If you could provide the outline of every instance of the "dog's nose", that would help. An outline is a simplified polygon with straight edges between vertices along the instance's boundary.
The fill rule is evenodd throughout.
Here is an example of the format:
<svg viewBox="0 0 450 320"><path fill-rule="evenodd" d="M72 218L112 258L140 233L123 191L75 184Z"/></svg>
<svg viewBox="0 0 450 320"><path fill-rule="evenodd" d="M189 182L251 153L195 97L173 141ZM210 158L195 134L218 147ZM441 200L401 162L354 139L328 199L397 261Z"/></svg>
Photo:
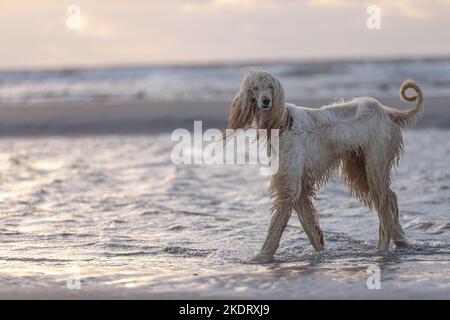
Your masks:
<svg viewBox="0 0 450 320"><path fill-rule="evenodd" d="M269 106L270 103L270 99L266 98L264 98L262 102L264 106Z"/></svg>

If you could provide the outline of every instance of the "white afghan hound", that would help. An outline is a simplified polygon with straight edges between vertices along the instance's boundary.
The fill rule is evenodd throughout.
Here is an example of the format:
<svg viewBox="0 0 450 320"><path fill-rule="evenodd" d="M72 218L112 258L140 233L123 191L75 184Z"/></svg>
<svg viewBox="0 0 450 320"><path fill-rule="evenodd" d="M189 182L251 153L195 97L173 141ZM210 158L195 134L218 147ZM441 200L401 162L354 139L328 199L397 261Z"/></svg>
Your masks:
<svg viewBox="0 0 450 320"><path fill-rule="evenodd" d="M403 100L416 103L415 107L405 111L385 106L373 98L364 97L315 109L296 106L285 102L284 91L280 81L265 71L251 70L246 73L241 85L240 91L231 104L228 129L246 129L253 126L259 129L279 129L279 169L272 177L269 192L273 201L272 216L265 241L260 251L252 260L262 263L270 262L279 245L280 239L291 215L292 209L296 211L305 232L316 251L324 249L324 239L313 203L316 190L325 184L340 167L343 178L351 193L357 196L365 206L376 210L379 220L379 236L378 249L388 250L392 239L396 246L407 245L399 219L396 193L390 189L391 179L390 172L393 166L397 165L403 146L401 128L415 124L423 115L423 94L418 85L411 80L404 82L400 89L400 95ZM406 95L407 89L413 89L416 95L411 97Z"/></svg>

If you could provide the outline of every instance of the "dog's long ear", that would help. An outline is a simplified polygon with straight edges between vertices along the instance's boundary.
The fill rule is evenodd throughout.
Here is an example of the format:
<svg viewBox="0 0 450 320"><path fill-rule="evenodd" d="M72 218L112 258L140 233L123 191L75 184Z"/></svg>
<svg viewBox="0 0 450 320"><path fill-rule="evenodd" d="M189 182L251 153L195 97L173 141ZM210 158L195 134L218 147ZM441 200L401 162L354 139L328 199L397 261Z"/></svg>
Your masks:
<svg viewBox="0 0 450 320"><path fill-rule="evenodd" d="M281 129L285 126L286 122L286 118L287 114L286 115L285 96L284 89L281 83L277 78L273 78L274 82L273 95L273 100L271 109L270 109L264 124L264 128L269 129Z"/></svg>
<svg viewBox="0 0 450 320"><path fill-rule="evenodd" d="M230 111L227 129L245 129L249 128L252 124L256 111L256 104L251 97L251 75L252 74L248 73L241 83L240 91L233 101L230 107Z"/></svg>
<svg viewBox="0 0 450 320"><path fill-rule="evenodd" d="M251 103L248 98L248 93L240 92L234 99L230 107L230 111L227 128L232 129L244 129L251 124L252 116L252 108Z"/></svg>
<svg viewBox="0 0 450 320"><path fill-rule="evenodd" d="M273 105L275 110L281 111L284 109L285 105L285 96L284 89L281 83L278 79L274 78L274 83L275 81L273 92Z"/></svg>

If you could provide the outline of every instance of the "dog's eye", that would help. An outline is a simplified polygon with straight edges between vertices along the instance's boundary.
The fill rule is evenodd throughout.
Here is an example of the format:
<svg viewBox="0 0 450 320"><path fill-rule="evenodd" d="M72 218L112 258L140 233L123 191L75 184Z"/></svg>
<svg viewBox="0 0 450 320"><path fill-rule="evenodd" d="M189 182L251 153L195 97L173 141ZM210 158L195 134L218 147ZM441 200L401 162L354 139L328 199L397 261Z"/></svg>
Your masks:
<svg viewBox="0 0 450 320"><path fill-rule="evenodd" d="M273 85L269 85L268 87L269 89L273 89L274 88Z"/></svg>
<svg viewBox="0 0 450 320"><path fill-rule="evenodd" d="M256 86L255 85L252 89L255 91L259 90L260 89Z"/></svg>

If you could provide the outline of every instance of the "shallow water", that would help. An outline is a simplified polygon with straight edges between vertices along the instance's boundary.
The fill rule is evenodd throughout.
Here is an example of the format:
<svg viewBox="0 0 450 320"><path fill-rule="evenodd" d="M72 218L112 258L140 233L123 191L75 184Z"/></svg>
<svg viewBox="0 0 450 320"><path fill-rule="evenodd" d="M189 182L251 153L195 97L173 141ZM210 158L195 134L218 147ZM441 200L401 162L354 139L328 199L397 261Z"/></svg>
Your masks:
<svg viewBox="0 0 450 320"><path fill-rule="evenodd" d="M266 265L251 264L250 259L262 244L268 223L270 202L266 194L269 177L260 175L257 166L174 166L170 160L171 142L168 135L146 136L106 136L51 138L5 138L0 140L0 297L171 298L450 298L450 130L405 131L405 152L394 180L394 190L398 193L402 225L411 244L409 248L382 253L376 251L378 226L377 216L351 198L338 177L321 191L316 202L325 236L326 250L320 254L313 251L295 215L291 219L273 263ZM381 271L381 290L367 289L368 267L378 266Z"/></svg>

